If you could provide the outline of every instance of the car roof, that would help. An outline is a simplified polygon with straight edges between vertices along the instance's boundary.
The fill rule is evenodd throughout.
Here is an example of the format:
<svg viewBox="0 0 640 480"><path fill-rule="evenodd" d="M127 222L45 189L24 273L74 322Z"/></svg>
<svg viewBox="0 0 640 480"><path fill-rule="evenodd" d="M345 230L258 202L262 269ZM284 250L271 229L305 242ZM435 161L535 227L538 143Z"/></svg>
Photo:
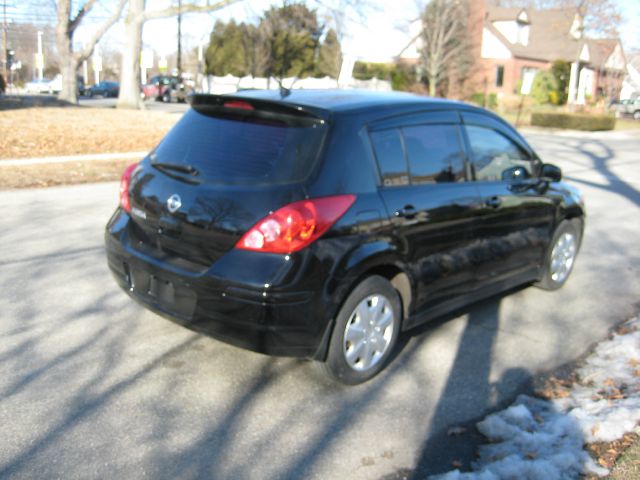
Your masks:
<svg viewBox="0 0 640 480"><path fill-rule="evenodd" d="M460 102L449 100L422 96L401 92L384 92L361 90L344 90L340 89L306 90L290 90L288 94L284 96L277 90L244 90L233 94L234 97L241 97L276 102L332 112L340 112L359 111L384 107L403 106L428 106L449 107L466 105Z"/></svg>

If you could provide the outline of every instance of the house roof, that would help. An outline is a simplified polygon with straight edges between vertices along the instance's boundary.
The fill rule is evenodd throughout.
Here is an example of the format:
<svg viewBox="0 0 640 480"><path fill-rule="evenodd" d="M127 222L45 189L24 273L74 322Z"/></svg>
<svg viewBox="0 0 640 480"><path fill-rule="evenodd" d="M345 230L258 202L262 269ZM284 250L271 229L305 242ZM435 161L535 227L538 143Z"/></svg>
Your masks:
<svg viewBox="0 0 640 480"><path fill-rule="evenodd" d="M527 45L513 44L493 26L493 22L507 20L516 21L523 8L507 8L488 6L485 27L493 34L517 57L548 61L563 60L572 62L579 56L585 44L589 47L589 64L599 68L603 68L619 43L619 39L594 39L584 38L576 39L571 32L577 13L576 8L536 9L524 9L529 19L529 33Z"/></svg>
<svg viewBox="0 0 640 480"><path fill-rule="evenodd" d="M576 10L572 8L536 10L526 9L530 24L528 45L512 44L493 26L492 22L509 19L515 21L522 9L488 7L485 25L511 51L514 56L548 61L561 60L572 61L578 56L582 42L572 37L570 33L576 14ZM506 14L511 17L505 18Z"/></svg>
<svg viewBox="0 0 640 480"><path fill-rule="evenodd" d="M507 7L487 6L487 12L489 17L491 21L500 21L515 20L522 11L527 10L520 7Z"/></svg>
<svg viewBox="0 0 640 480"><path fill-rule="evenodd" d="M604 67L607 61L614 51L619 41L616 39L587 39L587 44L589 48L590 58L590 63L598 67Z"/></svg>

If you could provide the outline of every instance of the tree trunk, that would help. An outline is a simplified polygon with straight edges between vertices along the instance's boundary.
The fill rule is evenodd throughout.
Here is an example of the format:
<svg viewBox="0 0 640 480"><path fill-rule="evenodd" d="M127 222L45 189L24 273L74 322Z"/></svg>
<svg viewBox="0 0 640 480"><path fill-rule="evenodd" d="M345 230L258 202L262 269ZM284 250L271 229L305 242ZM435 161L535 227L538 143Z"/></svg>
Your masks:
<svg viewBox="0 0 640 480"><path fill-rule="evenodd" d="M143 23L140 18L145 6L145 0L129 0L129 6L127 15L125 19L125 35L124 48L122 52L122 60L119 95L117 105L118 108L129 108L136 109L144 107L140 97L140 66L139 57L141 52L142 42L142 31Z"/></svg>
<svg viewBox="0 0 640 480"><path fill-rule="evenodd" d="M75 104L78 104L77 89L77 78L76 73L78 68L78 64L71 54L67 58L63 58L61 63L62 85L62 89L59 95L59 99Z"/></svg>
<svg viewBox="0 0 640 480"><path fill-rule="evenodd" d="M436 95L437 77L434 75L428 75L428 82L429 96L433 97L437 96Z"/></svg>
<svg viewBox="0 0 640 480"><path fill-rule="evenodd" d="M78 67L78 63L74 56L72 47L73 37L73 32L70 28L69 22L62 22L58 21L56 28L56 42L59 56L60 64L59 64L62 76L62 89L59 95L59 99L65 101L76 104L78 104L76 71ZM58 5L58 16L64 18L68 18L70 8L70 2L60 1Z"/></svg>

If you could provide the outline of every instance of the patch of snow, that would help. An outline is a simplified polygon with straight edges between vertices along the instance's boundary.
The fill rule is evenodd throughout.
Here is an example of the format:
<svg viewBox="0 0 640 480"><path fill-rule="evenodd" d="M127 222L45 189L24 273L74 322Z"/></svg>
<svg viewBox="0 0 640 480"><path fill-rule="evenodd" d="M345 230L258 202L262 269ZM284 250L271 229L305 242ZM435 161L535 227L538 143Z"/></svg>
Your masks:
<svg viewBox="0 0 640 480"><path fill-rule="evenodd" d="M538 479L553 480L574 479L586 473L604 476L610 472L595 463L583 448L584 444L601 441L608 442L621 438L624 433L633 431L640 418L640 319L636 318L623 326L627 332L600 343L577 372L579 381L570 391L568 397L548 401L520 395L511 407L490 415L476 425L478 429L491 443L479 447L478 459L473 465L473 472L463 473L457 470L429 478L440 480L467 480Z"/></svg>

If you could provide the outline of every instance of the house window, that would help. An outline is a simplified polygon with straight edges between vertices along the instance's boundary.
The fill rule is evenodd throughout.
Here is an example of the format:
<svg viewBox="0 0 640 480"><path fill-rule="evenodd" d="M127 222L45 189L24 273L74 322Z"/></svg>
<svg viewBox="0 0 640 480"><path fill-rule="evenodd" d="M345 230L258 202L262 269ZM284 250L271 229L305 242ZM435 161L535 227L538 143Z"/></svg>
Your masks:
<svg viewBox="0 0 640 480"><path fill-rule="evenodd" d="M496 71L496 87L501 87L503 86L504 74L504 66L497 66Z"/></svg>

